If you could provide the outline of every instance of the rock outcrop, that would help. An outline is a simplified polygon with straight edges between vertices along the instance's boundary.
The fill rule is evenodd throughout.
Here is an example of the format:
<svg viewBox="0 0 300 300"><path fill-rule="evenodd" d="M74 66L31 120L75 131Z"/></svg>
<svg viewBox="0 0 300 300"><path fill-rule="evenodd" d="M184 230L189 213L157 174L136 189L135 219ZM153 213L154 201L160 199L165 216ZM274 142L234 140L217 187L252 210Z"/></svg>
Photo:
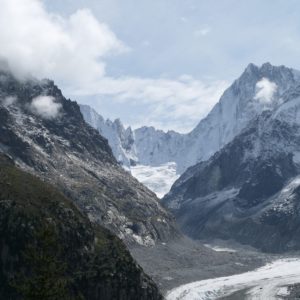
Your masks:
<svg viewBox="0 0 300 300"><path fill-rule="evenodd" d="M1 72L0 77L0 151L10 155L22 169L33 174L54 185L68 197L73 200L80 209L89 216L90 220L104 226L112 231L129 245L133 243L150 246L158 241L167 241L178 234L173 218L160 204L155 194L142 185L120 166L114 157L106 139L101 136L98 131L89 126L84 120L77 103L66 99L52 81L48 80L38 81L34 79L19 81L7 72Z"/></svg>

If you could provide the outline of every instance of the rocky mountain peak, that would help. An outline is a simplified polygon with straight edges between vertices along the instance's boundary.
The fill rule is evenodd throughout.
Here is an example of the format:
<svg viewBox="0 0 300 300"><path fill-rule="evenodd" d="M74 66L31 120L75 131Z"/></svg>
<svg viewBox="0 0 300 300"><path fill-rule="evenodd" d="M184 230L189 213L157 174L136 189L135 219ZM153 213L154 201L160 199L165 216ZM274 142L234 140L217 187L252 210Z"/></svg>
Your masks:
<svg viewBox="0 0 300 300"><path fill-rule="evenodd" d="M117 119L113 121L109 119L105 119L93 109L87 105L80 105L80 109L83 116L85 120L89 125L98 130L100 134L104 136L108 141L109 144L112 149L114 156L120 164L127 168L133 163L137 161L136 152L134 144L134 134L130 126L125 128L120 119Z"/></svg>
<svg viewBox="0 0 300 300"><path fill-rule="evenodd" d="M239 78L235 81L233 85L234 87L238 86L240 90L244 89L246 90L255 91L256 85L260 80L265 79L276 84L280 90L284 90L290 87L295 84L295 82L299 80L297 71L286 67L282 65L280 66L273 66L271 63L267 62L260 66L260 67L252 63L247 66L245 70Z"/></svg>
<svg viewBox="0 0 300 300"><path fill-rule="evenodd" d="M178 157L175 156L175 161L178 165L178 169L180 173L188 167L196 163L207 159L229 142L247 126L251 120L258 116L264 111L277 109L282 103L285 94L299 84L299 72L284 66L274 66L269 63L266 63L259 67L251 63L246 68L239 78L227 89L207 117L200 121L192 132L184 136L181 142L182 146L178 153Z"/></svg>
<svg viewBox="0 0 300 300"><path fill-rule="evenodd" d="M249 63L245 69L244 73L246 73L250 74L254 73L258 71L258 66L253 63Z"/></svg>
<svg viewBox="0 0 300 300"><path fill-rule="evenodd" d="M7 80L0 81L0 151L12 157L20 167L29 172L56 186L76 203L89 217L91 221L104 225L128 243L138 243L144 245L153 245L157 240L170 238L176 232L172 218L160 205L155 195L119 166L105 138L100 135L98 131L89 126L84 120L77 103L66 99L52 81L39 81L35 80L19 81L10 74L3 74Z"/></svg>
<svg viewBox="0 0 300 300"><path fill-rule="evenodd" d="M300 89L296 71L283 66L273 67L268 63L259 68L252 66L253 72L246 71L225 93L210 115L210 122L212 134L208 133L207 140L216 136L221 132L220 138L232 136L232 140L226 139L221 140L219 151L190 168L179 178L163 201L169 208L173 209L181 226L185 232L194 237L211 237L227 239L233 239L246 244L250 244L263 250L276 252L300 249L300 241L298 237L299 227L299 191L300 158L299 146L300 108ZM266 75L270 79L257 86L257 81L266 80ZM256 84L255 94L246 93L252 90ZM242 88L240 93L236 93L235 87ZM213 122L218 116L221 121ZM201 134L206 131L204 126ZM206 125L204 120L202 126Z"/></svg>
<svg viewBox="0 0 300 300"><path fill-rule="evenodd" d="M132 131L131 128L124 129L119 121L117 127L115 122L109 121L109 130L104 130L104 125L98 126L96 122L91 122L88 114L84 117L89 123L108 139L115 156L124 166L129 167L132 162L153 167L157 167L171 162L176 164L177 173L181 174L189 167L197 163L208 159L241 132L255 118L265 111L274 111L289 98L291 93L297 94L297 87L300 82L300 73L293 69L282 66L274 66L267 62L260 66L250 63L241 75L225 92L209 114L188 134L182 134L172 131L166 132L145 126Z"/></svg>

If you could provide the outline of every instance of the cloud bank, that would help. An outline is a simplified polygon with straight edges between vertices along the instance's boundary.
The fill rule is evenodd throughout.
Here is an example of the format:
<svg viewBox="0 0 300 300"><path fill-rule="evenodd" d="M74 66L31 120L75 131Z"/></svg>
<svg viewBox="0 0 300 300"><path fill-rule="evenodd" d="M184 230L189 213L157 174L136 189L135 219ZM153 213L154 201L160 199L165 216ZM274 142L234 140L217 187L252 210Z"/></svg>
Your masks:
<svg viewBox="0 0 300 300"><path fill-rule="evenodd" d="M51 77L63 83L71 85L73 84L78 85L94 80L105 74L105 68L104 57L112 53L118 53L126 50L126 47L117 38L107 25L99 22L88 9L82 9L78 10L73 14L66 18L59 15L47 13L41 1L37 0L0 0L0 58L7 60L13 71L23 77L27 72L38 77Z"/></svg>
<svg viewBox="0 0 300 300"><path fill-rule="evenodd" d="M205 82L186 75L176 79L156 78L158 79L136 78L119 78L118 80L111 78L103 78L96 86L92 86L87 90L79 90L69 91L77 98L82 96L85 100L89 93L94 96L92 102L87 102L106 117L115 118L119 116L123 111L127 116L124 122L136 128L145 125L153 126L165 130L171 129L183 132L187 132L193 128L212 108L219 99L224 91L230 85L225 81L213 81ZM104 113L103 110L106 105L110 105L110 103L114 103L114 108L110 106L110 110ZM112 115L109 111L114 111L116 114Z"/></svg>
<svg viewBox="0 0 300 300"><path fill-rule="evenodd" d="M55 98L50 96L39 96L35 98L34 98L31 103L30 108L33 113L40 116L45 119L51 119L56 118L59 114L62 107L63 106L59 103L55 103Z"/></svg>
<svg viewBox="0 0 300 300"><path fill-rule="evenodd" d="M108 25L99 21L89 9L78 9L69 16L65 16L48 12L44 6L41 0L0 0L0 65L2 59L6 60L16 75L22 77L29 73L38 78L51 78L60 86L68 97L91 105L103 116L112 118L119 117L126 123L133 126L152 125L162 129L174 129L182 131L191 130L208 112L217 101L228 83L221 81L217 81L205 83L190 76L183 76L171 79L160 76L153 78L130 76L116 77L107 74L106 67L109 57L130 51L129 47L122 42L118 38ZM41 97L32 102L32 110L45 118L52 118L56 116L59 110L58 104L50 98ZM210 32L210 27L203 27L195 34L206 35Z"/></svg>

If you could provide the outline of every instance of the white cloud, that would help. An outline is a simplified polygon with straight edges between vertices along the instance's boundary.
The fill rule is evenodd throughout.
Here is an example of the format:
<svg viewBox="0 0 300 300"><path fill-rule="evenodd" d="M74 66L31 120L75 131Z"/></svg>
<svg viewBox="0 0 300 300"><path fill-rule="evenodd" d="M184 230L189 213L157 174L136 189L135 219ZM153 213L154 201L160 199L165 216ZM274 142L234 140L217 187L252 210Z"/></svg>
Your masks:
<svg viewBox="0 0 300 300"><path fill-rule="evenodd" d="M57 117L62 107L63 106L59 103L55 103L55 98L48 96L38 96L32 100L30 107L33 113L34 113L46 119L52 119Z"/></svg>
<svg viewBox="0 0 300 300"><path fill-rule="evenodd" d="M0 0L0 58L7 60L10 66L18 75L22 76L28 72L38 77L50 77L61 82L69 85L76 84L83 84L97 79L105 74L105 64L102 58L115 52L121 52L127 49L117 38L107 25L99 22L88 9L84 9L78 10L69 17L64 18L59 15L51 14L46 11L40 0Z"/></svg>
<svg viewBox="0 0 300 300"><path fill-rule="evenodd" d="M15 96L7 96L9 97L5 97L2 102L4 103L2 104L6 107L8 107L12 105L17 102L17 97Z"/></svg>
<svg viewBox="0 0 300 300"><path fill-rule="evenodd" d="M85 96L91 93L100 99L98 104L96 99L92 104L96 109L101 106L102 99L108 98L116 104L116 109L119 106L126 106L128 110L134 112L137 106L141 106L145 109L138 114L134 114L134 120L124 121L136 127L143 125L151 125L163 129L175 129L184 132L191 130L211 109L228 86L228 83L224 81L216 81L205 83L190 76L185 75L173 80L162 78L157 79L141 78L122 78L118 79L108 78L104 78L95 86L90 86L88 90L83 89L74 91L68 91L75 96ZM99 114L103 113L98 108Z"/></svg>
<svg viewBox="0 0 300 300"><path fill-rule="evenodd" d="M272 82L267 78L262 78L261 80L257 82L256 87L256 92L255 99L259 101L263 104L267 104L271 102L276 91L277 91L277 87L276 83Z"/></svg>
<svg viewBox="0 0 300 300"><path fill-rule="evenodd" d="M107 25L98 21L89 9L80 9L71 15L66 17L60 15L47 12L41 0L0 0L0 58L6 59L11 67L20 77L28 73L40 78L45 77L53 79L59 84L70 97L79 96L91 97L96 95L99 99L108 98L115 106L110 110L117 110L118 106L128 108L126 112L120 111L119 115L125 123L133 125L153 125L165 129L176 129L182 131L190 130L212 107L218 100L221 94L228 85L225 81L211 82L207 84L190 76L183 76L175 79L157 78L142 78L129 76L118 78L108 77L105 70L107 57L113 54L118 54L128 51L127 47L120 41ZM32 109L44 117L49 118L55 117L59 110L58 104L46 97L32 102ZM203 36L209 34L210 28L206 26L201 26L197 34ZM146 39L141 43L145 47L149 47L150 42ZM94 103L95 108L100 107L101 103ZM142 107L137 114L137 106ZM104 117L111 117L108 113ZM189 21L183 18L183 22Z"/></svg>

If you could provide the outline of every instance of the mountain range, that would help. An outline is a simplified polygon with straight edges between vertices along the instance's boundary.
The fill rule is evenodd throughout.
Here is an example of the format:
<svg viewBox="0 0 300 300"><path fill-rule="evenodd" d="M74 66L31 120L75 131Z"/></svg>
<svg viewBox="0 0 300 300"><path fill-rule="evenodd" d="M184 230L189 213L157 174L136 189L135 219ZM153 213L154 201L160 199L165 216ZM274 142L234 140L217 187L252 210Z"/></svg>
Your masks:
<svg viewBox="0 0 300 300"><path fill-rule="evenodd" d="M1 72L0 77L0 150L11 157L20 168L54 185L68 197L72 199L80 209L88 215L90 220L109 229L122 239L128 244L154 245L158 241L164 241L178 234L173 218L161 205L155 194L142 185L118 164L106 140L94 129L89 126L84 120L77 103L66 99L56 85L50 80L39 81L34 79L18 80L11 74L7 72Z"/></svg>
<svg viewBox="0 0 300 300"><path fill-rule="evenodd" d="M241 110L235 105L234 116L244 116L242 124L234 138L207 160L201 162L187 169L175 183L170 192L162 199L165 206L172 210L184 232L195 238L211 238L234 239L242 243L251 245L268 252L281 252L289 250L296 250L300 248L299 232L300 228L299 217L299 179L300 171L299 167L300 97L300 83L298 77L298 72L284 67L274 67L266 63L260 68L250 65L243 74L224 95L230 95L234 90L239 97L242 106ZM260 80L267 80L275 86L272 95L269 99L258 99L264 103L263 109L258 109L256 88ZM230 138L232 132L225 125L224 131ZM234 122L241 118L233 118ZM249 117L249 109L252 117Z"/></svg>
<svg viewBox="0 0 300 300"><path fill-rule="evenodd" d="M166 132L145 126L134 130L130 127L125 128L119 119L114 121L106 120L89 106L85 105L80 106L85 121L98 130L108 141L117 160L127 169L138 164L152 167L167 166L163 169L168 169L168 163L174 163L177 176L182 174L187 168L207 159L229 142L245 128L251 120L266 110L272 110L280 104L282 95L299 81L300 72L283 66L275 67L268 62L259 67L253 64L249 64L241 76L227 89L208 115L189 133L183 134L173 131ZM136 177L149 187L155 187L141 176ZM174 182L178 177L170 175L168 181ZM152 176L152 180L156 183L156 177ZM151 169L146 170L151 173Z"/></svg>
<svg viewBox="0 0 300 300"><path fill-rule="evenodd" d="M183 236L181 232L195 240L210 240L215 239L232 240L255 247L268 252L282 252L300 249L300 73L293 69L266 63L261 66L249 64L243 73L225 92L209 114L189 133L183 134L173 131L165 132L151 127L125 128L119 119L114 121L106 120L89 106L81 105L64 97L60 89L50 80L18 79L8 70L0 70L0 170L5 176L17 174L17 178L27 178L28 182L15 183L13 177L0 181L3 193L0 204L4 216L16 216L21 225L32 229L29 233L34 243L31 247L37 247L36 232L28 220L33 218L44 230L54 225L57 239L76 243L78 265L71 264L71 257L64 257L66 268L90 271L88 262L96 259L101 271L106 263L112 268L91 280L104 280L108 285L98 287L103 299L111 299L114 289L126 294L117 297L128 300L125 295L131 295L128 299L161 299L161 295L153 282L134 261L125 247L140 253L144 247L149 253L158 245L170 251L185 247L179 241ZM12 240L3 231L0 246L3 254L0 261L3 266L14 264ZM96 285L87 286L81 279L77 282L81 293L88 299L99 299ZM9 277L19 275L4 271L0 275L6 283L4 294L11 295ZM81 225L87 229L80 237L86 242L86 248L72 235ZM1 225L17 235L16 228L11 225L10 218L0 218ZM115 272L119 267L125 286L120 281L119 277L104 279L108 272ZM112 251L113 256L99 262L98 256L101 251ZM78 217L74 219L61 220L67 214ZM147 258L139 254L139 260L147 265ZM25 240L19 250L21 254L29 240ZM71 284L70 293L77 293L76 288ZM160 202L154 192L162 196L167 192ZM96 241L98 237L103 241L99 247ZM135 293L130 287L133 281L136 288ZM88 297L88 289L94 292ZM63 242L59 247L66 250ZM143 179L141 183L133 176Z"/></svg>
<svg viewBox="0 0 300 300"><path fill-rule="evenodd" d="M181 229L188 235L194 238L212 238L235 239L243 243L249 244L267 251L281 251L299 249L298 228L298 221L299 150L299 130L300 82L299 71L283 66L273 66L268 62L259 67L250 63L241 75L225 92L209 114L189 134L182 134L171 131L165 132L149 127L144 127L134 130L121 126L122 137L127 136L124 132L130 133L130 156L133 161L127 160L127 168L132 164L140 164L154 167L175 161L177 174L182 174L161 202L174 213ZM85 119L94 127L99 129L95 122L87 118L90 108L80 107ZM121 124L119 120L114 123L107 121L106 124Z"/></svg>

